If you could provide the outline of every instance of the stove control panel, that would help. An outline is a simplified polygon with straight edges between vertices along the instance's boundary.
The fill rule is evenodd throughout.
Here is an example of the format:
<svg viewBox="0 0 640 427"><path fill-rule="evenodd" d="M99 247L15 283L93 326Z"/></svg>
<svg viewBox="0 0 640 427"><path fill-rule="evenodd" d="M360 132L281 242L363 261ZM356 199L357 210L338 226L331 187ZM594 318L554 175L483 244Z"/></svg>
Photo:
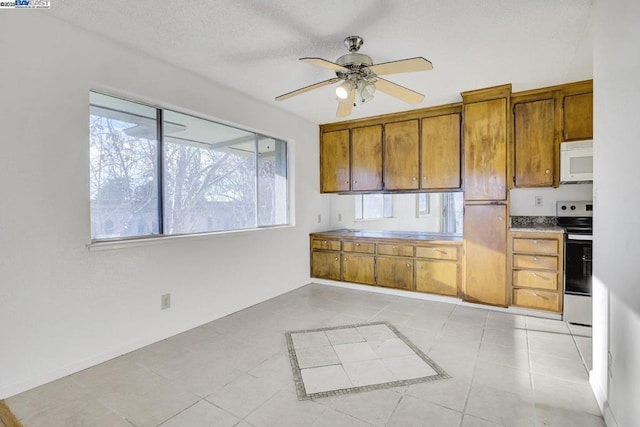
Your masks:
<svg viewBox="0 0 640 427"><path fill-rule="evenodd" d="M556 216L559 217L588 217L593 216L593 205L592 201L558 201L556 205Z"/></svg>

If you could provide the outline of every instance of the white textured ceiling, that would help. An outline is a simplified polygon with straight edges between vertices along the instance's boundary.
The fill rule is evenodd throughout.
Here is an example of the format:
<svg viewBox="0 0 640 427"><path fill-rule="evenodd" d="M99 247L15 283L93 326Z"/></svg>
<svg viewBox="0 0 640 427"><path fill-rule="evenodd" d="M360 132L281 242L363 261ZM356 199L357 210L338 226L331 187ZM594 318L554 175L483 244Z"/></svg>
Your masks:
<svg viewBox="0 0 640 427"><path fill-rule="evenodd" d="M346 51L342 40L349 35L361 35L365 40L360 52L367 54L377 63L423 55L435 65L432 71L385 76L390 80L425 94L425 101L414 107L379 92L371 102L357 107L349 119L376 115L460 101L459 92L512 82L515 91L592 78L592 0L313 0L196 0L192 1L126 0L65 0L53 3L50 12L58 18L102 35L235 89L263 102L288 111L316 123L339 121L335 116L336 103L332 85L284 101L274 102L274 96L332 77L333 72L297 61L302 56L315 56L334 61Z"/></svg>

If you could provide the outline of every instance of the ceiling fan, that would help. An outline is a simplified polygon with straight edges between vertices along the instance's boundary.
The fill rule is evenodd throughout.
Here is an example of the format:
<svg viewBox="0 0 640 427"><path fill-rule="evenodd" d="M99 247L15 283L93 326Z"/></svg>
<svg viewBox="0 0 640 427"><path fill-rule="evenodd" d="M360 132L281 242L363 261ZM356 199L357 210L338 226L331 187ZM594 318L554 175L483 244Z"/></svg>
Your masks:
<svg viewBox="0 0 640 427"><path fill-rule="evenodd" d="M343 40L350 53L343 55L334 62L319 58L311 57L299 58L304 62L335 71L336 77L313 84L276 97L277 101L284 100L327 85L342 81L335 91L338 101L337 117L344 117L350 115L357 101L364 103L372 99L376 90L395 97L410 104L418 104L424 99L424 95L380 77L380 75L420 71L427 71L433 68L432 63L423 57L417 57L382 63L374 65L372 60L369 56L357 52L365 41L359 36L349 36Z"/></svg>

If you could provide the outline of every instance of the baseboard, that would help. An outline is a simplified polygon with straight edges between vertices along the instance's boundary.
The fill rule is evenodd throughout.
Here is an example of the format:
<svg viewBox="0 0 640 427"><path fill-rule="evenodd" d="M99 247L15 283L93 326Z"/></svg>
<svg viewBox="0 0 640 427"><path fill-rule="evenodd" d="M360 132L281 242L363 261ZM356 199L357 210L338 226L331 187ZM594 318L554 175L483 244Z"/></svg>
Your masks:
<svg viewBox="0 0 640 427"><path fill-rule="evenodd" d="M612 412L606 396L606 394L601 385L597 380L592 369L589 373L589 382L604 420L607 427L619 427Z"/></svg>
<svg viewBox="0 0 640 427"><path fill-rule="evenodd" d="M365 291L384 294L438 302L442 302L469 307L478 308L512 314L543 318L555 320L562 320L562 316L557 313L552 313L517 307L500 307L463 301L459 298L426 293L416 292L390 288L344 282L322 279L312 278L312 283Z"/></svg>

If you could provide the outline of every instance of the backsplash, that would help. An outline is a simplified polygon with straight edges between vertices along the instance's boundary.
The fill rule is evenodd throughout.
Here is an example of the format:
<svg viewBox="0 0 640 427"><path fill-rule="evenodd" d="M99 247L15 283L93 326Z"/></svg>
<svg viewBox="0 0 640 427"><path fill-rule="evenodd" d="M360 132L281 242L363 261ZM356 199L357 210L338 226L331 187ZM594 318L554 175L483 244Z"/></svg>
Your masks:
<svg viewBox="0 0 640 427"><path fill-rule="evenodd" d="M556 225L556 218L552 216L510 216L511 228L517 228L535 226L552 226Z"/></svg>

